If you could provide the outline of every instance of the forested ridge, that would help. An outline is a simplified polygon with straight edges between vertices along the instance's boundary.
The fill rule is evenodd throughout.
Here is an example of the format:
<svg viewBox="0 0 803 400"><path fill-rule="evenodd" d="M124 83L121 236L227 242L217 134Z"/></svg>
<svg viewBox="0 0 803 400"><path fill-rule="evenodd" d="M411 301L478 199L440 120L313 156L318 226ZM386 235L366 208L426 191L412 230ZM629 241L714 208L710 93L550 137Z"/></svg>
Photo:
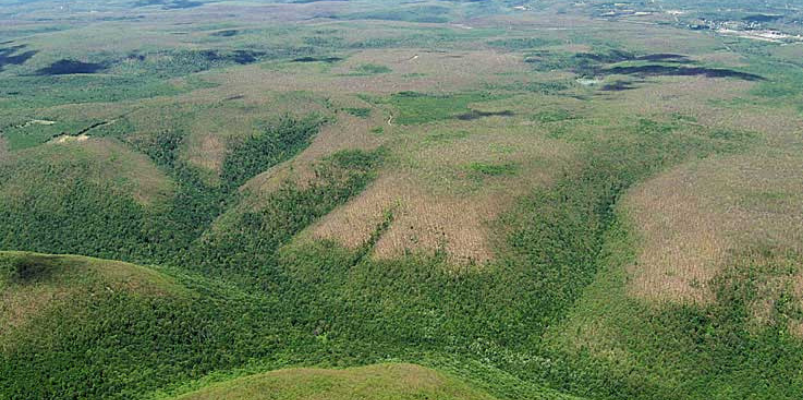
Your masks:
<svg viewBox="0 0 803 400"><path fill-rule="evenodd" d="M541 339L548 328L560 323L585 287L591 283L606 256L603 249L626 234L616 216L616 202L624 190L651 173L683 160L739 150L741 143L676 131L674 127L642 119L627 136L590 151L586 164L570 169L548 192L538 192L522 200L502 221L508 228L508 254L487 270L452 275L443 257L414 256L394 261L376 261L364 256L371 247L349 250L326 240L288 245L297 232L360 192L372 181L384 158L383 151L343 151L318 162L313 179L303 185L288 181L268 197L262 209L241 213L229 227L208 231L212 219L237 203L239 194L228 185L244 180L298 152L308 141L321 119L285 120L265 134L239 142L231 153L246 160L243 169L235 172L236 158L228 158L221 183L212 187L174 156L182 137L166 131L150 145L137 144L178 183L174 198L156 212L104 186L82 181L77 173L72 181L59 181L63 195L55 196L43 185L17 201L4 200L2 210L2 248L55 253L73 253L162 265L198 295L191 297L147 297L118 292L80 299L37 316L37 322L4 339L2 389L11 396L135 397L159 388L177 388L214 372L250 367L271 368L294 364L361 365L395 358L456 370L497 395L532 398L550 387L590 398L677 399L677 387L622 374L618 366L552 349ZM738 310L745 307L746 288L733 291L734 281L723 279L718 293L727 312L678 308L651 312L652 325L631 328L667 341L657 351L681 357L683 368L699 372L700 380L682 388L689 398L700 398L718 379L736 374L747 382L737 390L762 398L792 398L800 385L775 386L774 391L760 391L756 385L772 383L772 373L803 360L803 346L768 328L760 335L749 334ZM487 369L465 371L471 360L483 360ZM777 360L770 369L756 361L757 354ZM503 370L517 378L516 383L493 378ZM14 260L4 262L6 274L14 273ZM15 167L3 167L1 173L13 177ZM688 352L681 344L693 341L696 351ZM733 367L721 369L721 360L733 360ZM644 347L646 359L655 356L653 348ZM44 169L55 177L64 171ZM275 131L294 134L272 136Z"/></svg>

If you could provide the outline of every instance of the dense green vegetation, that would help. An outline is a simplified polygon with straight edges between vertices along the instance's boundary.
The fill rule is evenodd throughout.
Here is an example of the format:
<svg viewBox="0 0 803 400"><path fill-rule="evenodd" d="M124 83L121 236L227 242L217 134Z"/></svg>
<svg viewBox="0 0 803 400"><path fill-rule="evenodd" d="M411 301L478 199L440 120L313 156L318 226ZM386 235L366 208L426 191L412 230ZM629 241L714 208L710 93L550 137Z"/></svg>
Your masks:
<svg viewBox="0 0 803 400"><path fill-rule="evenodd" d="M235 223L185 249L174 244L166 250L167 262L236 283L244 289L229 288L187 276L184 284L207 295L194 301L142 298L121 293L110 294L84 310L79 323L63 323L72 313L54 311L15 342L5 356L18 360L47 358L45 363L3 363L11 394L35 387L43 397L65 391L88 396L124 396L141 390L199 378L212 371L243 367L254 359L275 366L301 361L350 365L376 362L389 357L421 362L481 359L528 382L553 386L602 398L672 398L661 386L645 385L642 379L609 381L616 371L592 360L552 353L541 339L548 327L559 324L600 268L600 255L615 218L612 207L623 190L651 172L681 160L733 147L703 135L689 135L675 125L642 120L635 123L629 139L598 144L585 165L571 171L550 191L531 195L505 223L510 227L510 255L490 272L453 276L437 265L445 261L439 258L378 262L360 256L365 250L347 251L328 242L281 247L305 226L362 190L374 175L380 155L360 152L340 153L321 163L315 179L303 186L288 183L269 198L261 211L243 213ZM77 183L61 202L72 211L43 218L41 214L6 209L4 228L29 226L27 240L14 243L19 233L6 233L4 246L143 259L137 238L141 227L126 225L139 206L118 197L97 198L101 190ZM731 334L741 335L745 327L723 320L722 332L697 345L696 354L713 357L723 351L731 358L745 357L740 345L729 351ZM168 167L175 142L165 136L151 156ZM707 379L724 379L732 373L751 375L758 365L739 363L739 370L707 371ZM117 226L90 219L90 209L103 209L118 216ZM682 318L676 332L663 332L681 338L701 322ZM511 395L521 390L484 382L493 393ZM704 398L700 386L688 390L690 398ZM681 313L697 312L685 308L662 317L672 321ZM669 340L670 351L680 352L685 340L675 345ZM118 241L110 246L108 233L110 225ZM58 223L74 228L70 233L55 229ZM120 371L114 376L102 374L98 368ZM480 382L488 378L478 373L467 378ZM787 362L794 362L797 353L786 351ZM120 248L117 253L100 253L97 249ZM118 376L133 376L124 388ZM129 321L137 321L135 330L124 329ZM20 224L17 218L25 216L32 220ZM748 345L760 345L747 335ZM543 360L533 364L521 358ZM51 347L35 344L44 339ZM119 332L107 337L100 332ZM96 215L108 221L109 215Z"/></svg>
<svg viewBox="0 0 803 400"><path fill-rule="evenodd" d="M418 6L416 7L409 7L392 10L373 11L352 13L336 17L357 20L366 19L413 22L430 23L440 23L449 21L450 7L438 6Z"/></svg>
<svg viewBox="0 0 803 400"><path fill-rule="evenodd" d="M204 280L183 277L189 287L206 294L200 298L145 297L119 292L100 293L97 297L80 299L45 313L36 323L4 340L8 350L3 353L5 360L43 359L42 363L2 363L5 377L17 377L3 383L5 394L48 397L71 392L80 397L126 397L172 383L199 378L212 371L242 366L251 360L275 360L276 365L302 360L291 355L296 346L312 349L309 323L276 320L270 316L291 305L272 295L255 295ZM346 200L367 184L378 161L378 155L356 152L338 153L319 167L317 180L302 190L290 184L272 197L271 207L259 213L245 213L243 228L207 243L199 243L189 255L180 247L173 247L168 256L185 266L195 263L209 275L235 278L231 274L253 277L257 272L264 273L260 281L245 283L266 285L279 279L275 261L272 265L260 263L272 260L276 247L290 239L293 234L336 205ZM89 253L94 246L109 248L110 235L102 233L103 224L93 221L99 229L85 232L103 242L85 242L87 247L79 251L73 247L79 239L88 239L78 232L49 231L55 235L66 235L75 238L68 243L50 242L52 250ZM148 243L137 243L136 225L132 227L135 235L121 236L127 232L112 225L104 225L120 238L118 258L145 259ZM136 384L123 386L119 376L132 375ZM132 213L124 209L117 218L124 220ZM112 368L122 374L113 376L102 373ZM279 352L274 352L282 343L294 343ZM182 246L182 241L170 239L172 246ZM79 223L61 220L77 228ZM278 353L286 351L290 358L284 358ZM46 374L40 374L50 368L58 368ZM111 208L97 208L112 212L118 211ZM276 324L264 324L268 320L274 320ZM133 254L121 253L129 248ZM105 332L118 332L109 337ZM168 225L169 233L176 228Z"/></svg>
<svg viewBox="0 0 803 400"><path fill-rule="evenodd" d="M526 50L558 44L556 41L540 38L512 38L510 39L504 39L491 41L488 44L492 46L510 50Z"/></svg>
<svg viewBox="0 0 803 400"><path fill-rule="evenodd" d="M675 398L708 399L754 398L759 399L794 399L801 393L801 381L782 378L789 369L803 361L803 351L800 340L790 335L784 315L800 312L785 301L776 302L771 313L778 316L769 326L756 326L753 321L754 306L761 286L770 280L799 269L800 256L780 249L750 249L734 258L736 262L712 283L717 301L706 307L670 305L658 308L640 302L625 294L626 278L622 267L633 260L638 238L632 235L628 219L621 215L608 231L601 260L606 272L605 277L590 286L581 305L572 314L573 319L591 321L602 328L607 324L617 329L610 338L627 356L619 361L598 357L588 348L565 358L563 367L548 372L567 390L594 398L668 399ZM559 377L569 370L580 371L577 381L569 382ZM562 358L568 353L551 346L551 358ZM777 295L782 299L791 292L781 292Z"/></svg>
<svg viewBox="0 0 803 400"><path fill-rule="evenodd" d="M171 130L160 132L149 140L140 140L135 145L173 178L177 184L176 192L169 203L147 208L124 195L113 184L89 181L83 177L95 175L93 162L89 160L75 164L62 164L55 168L45 160L37 160L36 152L30 153L31 163L0 166L0 173L5 184L22 184L20 177L36 176L41 184L29 188L23 195L2 200L0 237L4 238L4 247L46 252L83 254L107 258L146 262L163 262L177 256L181 250L186 250L229 205L236 203L238 195L235 189L259 172L290 158L306 147L321 123L320 117L311 117L301 120L286 117L266 128L264 132L234 144L221 173L221 181L217 186L206 183L198 170L177 158L185 136L182 132Z"/></svg>
<svg viewBox="0 0 803 400"><path fill-rule="evenodd" d="M473 163L468 166L469 170L479 176L498 176L511 175L516 173L517 167L515 164L510 164L498 165L479 163Z"/></svg>
<svg viewBox="0 0 803 400"><path fill-rule="evenodd" d="M316 165L314 178L301 187L296 183L288 182L266 199L264 207L258 211L243 212L232 225L221 232L212 233L197 244L187 260L182 260L182 264L201 269L207 275L225 275L248 279L249 284L259 285L276 290L272 285L279 285L274 279L277 271L277 257L280 246L289 242L292 237L317 219L329 213L333 208L359 193L372 181L381 160L381 153L368 153L360 151L345 151L336 154Z"/></svg>
<svg viewBox="0 0 803 400"><path fill-rule="evenodd" d="M469 110L471 104L503 99L503 96L486 93L475 93L444 95L435 95L413 92L402 92L393 95L388 98L365 98L378 104L389 104L398 109L399 114L395 121L401 124L419 124L446 119L455 118Z"/></svg>
<svg viewBox="0 0 803 400"><path fill-rule="evenodd" d="M234 145L222 168L221 178L225 183L225 189L229 191L239 187L249 179L275 165L292 157L309 144L310 140L323 122L320 117L310 116L303 120L298 120L291 118L285 118L259 135L250 137L241 142Z"/></svg>
<svg viewBox="0 0 803 400"><path fill-rule="evenodd" d="M152 77L134 77L104 75L100 76L88 75L65 75L49 77L13 77L3 78L4 84L2 89L4 97L0 101L3 108L28 108L60 105L78 103L106 103L168 95L175 95L198 87L192 84L181 87Z"/></svg>
<svg viewBox="0 0 803 400"><path fill-rule="evenodd" d="M382 74L392 72L392 70L386 66L382 65L372 64L361 64L354 69L354 75L369 75Z"/></svg>
<svg viewBox="0 0 803 400"><path fill-rule="evenodd" d="M356 117L363 118L367 118L371 115L371 111L373 111L369 108L346 108L343 110L347 112L347 113Z"/></svg>

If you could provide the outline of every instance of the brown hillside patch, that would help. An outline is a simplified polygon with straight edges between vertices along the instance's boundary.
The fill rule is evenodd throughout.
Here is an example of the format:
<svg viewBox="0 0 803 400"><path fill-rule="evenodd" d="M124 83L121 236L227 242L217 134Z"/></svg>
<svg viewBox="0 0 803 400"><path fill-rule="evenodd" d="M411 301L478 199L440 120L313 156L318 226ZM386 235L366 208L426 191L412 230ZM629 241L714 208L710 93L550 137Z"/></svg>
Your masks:
<svg viewBox="0 0 803 400"><path fill-rule="evenodd" d="M384 116L380 110L375 109L375 116L369 119L363 119L342 113L338 114L336 123L327 125L322 128L312 143L299 157L299 161L311 161L334 153L342 150L351 149L374 150L384 142L383 138L370 132L371 129L381 125L384 121Z"/></svg>
<svg viewBox="0 0 803 400"><path fill-rule="evenodd" d="M315 239L331 239L351 248L355 248L365 243L384 218L386 212L391 212L394 218L389 230L382 236L376 245L374 256L380 259L397 258L409 252L431 254L437 251L442 251L448 254L450 261L461 264L473 261L480 263L493 259L493 252L489 243L487 225L499 212L496 198L477 199L473 197L465 198L427 193L422 184L409 176L397 174L390 174L380 178L363 193L345 206L338 209L313 228L312 234Z"/></svg>
<svg viewBox="0 0 803 400"><path fill-rule="evenodd" d="M393 221L376 244L372 255L379 259L396 258L408 253L426 254L443 253L453 266L485 262L494 259L495 237L490 224L519 197L547 184L562 164L573 156L572 146L545 138L547 130L516 117L489 117L473 121L452 120L411 127L396 127L404 133L390 143L392 151L387 168L381 172L379 178L360 195L345 205L336 209L302 235L308 238L333 240L354 249L367 241L388 213L393 213ZM497 109L487 106L488 111Z"/></svg>
<svg viewBox="0 0 803 400"><path fill-rule="evenodd" d="M211 133L191 134L188 141L188 149L186 155L187 159L191 164L206 170L219 172L225 158L226 152L226 145L223 138Z"/></svg>
<svg viewBox="0 0 803 400"><path fill-rule="evenodd" d="M687 115L694 115L698 114L695 110L700 106L704 106L713 101L735 99L756 84L752 82L696 76L698 77L663 77L655 79L652 83L642 84L638 90L620 92L616 94L623 97L623 101L634 110L642 114L661 113L667 114L674 113L683 113Z"/></svg>
<svg viewBox="0 0 803 400"><path fill-rule="evenodd" d="M699 123L714 128L761 133L769 145L773 145L782 148L792 145L803 145L803 136L799 133L803 131L803 121L799 117L799 113L792 108L768 107L740 107L736 113L732 110L710 107L704 107L689 115L695 115Z"/></svg>
<svg viewBox="0 0 803 400"><path fill-rule="evenodd" d="M401 201L394 214L394 222L376 245L374 255L379 259L387 259L398 258L409 252L430 254L441 251L447 254L449 262L457 265L487 262L494 258L493 247L491 242L489 225L509 203L509 199L490 198L478 199L457 199L452 197L438 196L431 198L417 196Z"/></svg>
<svg viewBox="0 0 803 400"><path fill-rule="evenodd" d="M244 204L251 204L254 208L258 208L264 198L272 193L288 182L292 182L302 188L307 187L310 182L315 179L315 170L313 162L303 163L294 160L290 160L282 164L273 167L245 183L241 190L242 192L246 193L250 196L244 200Z"/></svg>
<svg viewBox="0 0 803 400"><path fill-rule="evenodd" d="M68 143L64 146L78 147L85 149L98 164L96 180L103 182L109 182L115 180L122 180L124 186L129 187L135 200L144 204L149 204L169 195L173 185L171 181L153 163L147 156L133 151L120 143L110 139L90 139L82 142Z"/></svg>
<svg viewBox="0 0 803 400"><path fill-rule="evenodd" d="M76 291L66 287L41 286L35 287L22 289L16 288L10 289L5 287L0 294L0 338L12 331L21 327L35 316L52 305L61 303L70 298Z"/></svg>
<svg viewBox="0 0 803 400"><path fill-rule="evenodd" d="M344 64L329 71L317 71L305 68L289 68L279 65L273 68L254 65L236 68L208 75L209 80L240 91L268 90L285 92L298 91L308 91L316 93L363 93L388 94L406 91L437 92L455 92L475 86L479 75L485 80L494 80L498 73L511 72L525 72L527 67L520 56L488 50L468 51L448 54L422 49L399 48L395 49L368 50L351 56ZM363 64L375 64L390 68L392 72L379 74L353 74L353 69Z"/></svg>
<svg viewBox="0 0 803 400"><path fill-rule="evenodd" d="M322 127L309 146L300 154L292 159L273 167L251 179L241 187L241 192L245 195L238 206L221 216L213 225L215 232L225 225L236 222L236 216L243 212L260 210L267 198L284 184L289 181L303 188L316 177L315 172L315 164L324 158L340 151L353 149L374 150L387 141L387 136L382 136L369 132L372 128L383 125L384 114L376 108L371 117L367 119L355 117L343 112L338 113L336 121ZM363 107L367 105L350 98L337 99L337 103L355 107ZM393 128L385 128L389 131Z"/></svg>
<svg viewBox="0 0 803 400"><path fill-rule="evenodd" d="M359 196L344 206L332 212L310 230L312 238L333 240L350 248L357 248L368 240L389 212L393 215L393 222L376 244L372 255L378 259L398 258L408 253L433 255L437 252L445 254L452 265L480 264L494 259L494 240L491 223L496 220L499 214L511 206L515 198L528 188L521 180L511 179L506 183L483 191L462 194L441 190L431 190L428 183L413 175L396 172L390 172L383 175ZM548 178L540 175L542 185Z"/></svg>
<svg viewBox="0 0 803 400"><path fill-rule="evenodd" d="M745 156L719 157L682 166L655 178L636 188L629 194L624 203L644 239L642 249L636 263L627 269L633 278L629 288L632 295L650 300L684 302L706 302L712 300L707 282L718 273L731 254L742 248L762 246L799 251L803 248L803 175L803 159L790 154L765 154Z"/></svg>

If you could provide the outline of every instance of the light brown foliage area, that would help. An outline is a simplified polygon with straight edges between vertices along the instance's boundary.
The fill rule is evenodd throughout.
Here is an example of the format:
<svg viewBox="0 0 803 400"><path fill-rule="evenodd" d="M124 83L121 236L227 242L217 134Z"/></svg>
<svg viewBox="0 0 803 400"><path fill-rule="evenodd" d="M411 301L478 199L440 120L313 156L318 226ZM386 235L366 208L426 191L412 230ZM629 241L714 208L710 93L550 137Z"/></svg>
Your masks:
<svg viewBox="0 0 803 400"><path fill-rule="evenodd" d="M752 87L754 83L745 81L726 79L717 79L697 76L699 77L665 77L657 78L658 82L643 85L637 89L613 94L612 97L618 97L623 104L631 107L636 111L647 114L658 113L668 114L679 113L696 117L703 117L708 112L712 112L719 109L709 105L712 101L723 100L731 100L743 95L745 91ZM728 115L733 115L733 110L725 110ZM608 79L617 79L615 75Z"/></svg>
<svg viewBox="0 0 803 400"><path fill-rule="evenodd" d="M544 139L537 129L517 121L503 122L490 119L466 123L450 122L409 129L404 143L398 144L401 149L393 158L397 164L383 171L378 179L359 196L331 213L307 232L312 238L333 240L354 249L368 240L389 212L393 217L392 223L377 242L372 254L377 259L395 258L409 253L430 255L441 251L454 266L484 263L494 259L494 233L491 223L519 197L548 184L561 164L573 154L570 146ZM509 175L485 176L469 168L474 162L489 165L513 165L515 170ZM452 139L433 139L443 132L455 132L463 129L464 133Z"/></svg>
<svg viewBox="0 0 803 400"><path fill-rule="evenodd" d="M249 135L254 133L255 128L254 123L260 114L251 110L245 110L234 107L213 107L196 113L187 130L189 134L181 156L192 165L217 174L220 170L227 152L226 143L233 137Z"/></svg>
<svg viewBox="0 0 803 400"><path fill-rule="evenodd" d="M786 108L755 107L749 108L741 108L737 111L710 107L697 113L698 122L711 127L745 132L757 132L762 134L762 140L766 141L768 145L783 149L789 146L798 146L803 145L803 123L796 111Z"/></svg>
<svg viewBox="0 0 803 400"><path fill-rule="evenodd" d="M313 229L313 237L320 239L331 239L351 248L355 248L365 243L384 219L386 213L392 213L393 221L389 229L377 242L373 255L379 259L387 259L401 256L408 252L430 254L436 251L445 251L452 262L460 264L472 261L481 263L489 260L494 256L487 239L487 225L499 211L494 197L482 199L430 194L412 177L396 174L390 174L382 177L357 198L329 215Z"/></svg>
<svg viewBox="0 0 803 400"><path fill-rule="evenodd" d="M51 305L59 303L69 298L76 291L72 289L59 287L36 286L38 287L18 288L4 288L0 294L0 338L12 331L23 326L27 322Z"/></svg>
<svg viewBox="0 0 803 400"><path fill-rule="evenodd" d="M770 154L717 157L682 166L659 176L638 187L629 194L624 203L644 239L641 252L635 264L629 267L628 271L632 278L629 287L631 295L653 301L704 303L713 300L706 284L721 270L732 254L749 247L762 246L799 251L803 250L803 174L803 159L793 154Z"/></svg>
<svg viewBox="0 0 803 400"><path fill-rule="evenodd" d="M803 129L803 122L794 108L752 105L748 107L732 102L739 101L756 83L729 79L716 79L701 77L662 77L659 84L648 84L633 90L613 94L609 96L635 111L648 115L670 116L674 115L693 119L693 123L711 129L721 129L742 132L759 133L761 138L766 144L783 147L803 144L803 138L800 134ZM696 58L704 60L705 56Z"/></svg>
<svg viewBox="0 0 803 400"><path fill-rule="evenodd" d="M520 56L491 50L460 51L445 53L424 49L400 48L369 50L354 54L340 65L334 66L329 73L323 74L313 66L306 66L294 62L291 69L285 64L254 65L228 69L208 76L209 80L227 87L237 87L244 91L265 90L286 92L305 91L316 93L353 93L390 94L405 91L418 91L430 93L446 92L453 93L476 86L478 76L489 82L500 78L497 74L507 72L527 72L527 67ZM354 70L363 64L375 64L390 68L393 72L377 74L354 74Z"/></svg>
<svg viewBox="0 0 803 400"><path fill-rule="evenodd" d="M226 154L226 145L221 137L210 133L191 134L188 141L188 149L186 153L187 160L193 165L209 171L220 171Z"/></svg>
<svg viewBox="0 0 803 400"><path fill-rule="evenodd" d="M487 262L494 259L495 242L492 222L512 205L516 198L548 184L561 164L573 156L572 146L545 138L546 133L543 129L517 117L491 117L472 121L447 120L416 126L392 127L391 153L386 170L382 170L377 180L356 198L335 210L302 234L302 238L329 239L351 248L359 247L369 240L388 213L392 214L392 223L379 239L370 255L378 259L392 259L409 253L433 255L437 252L445 254L450 264L456 267ZM497 176L485 175L470 168L475 163L493 166L512 165L511 173ZM484 104L483 110L515 108L516 100L510 98L509 103Z"/></svg>
<svg viewBox="0 0 803 400"><path fill-rule="evenodd" d="M309 147L295 159L301 163L308 163L343 150L356 149L370 151L375 149L386 142L387 138L370 132L370 130L385 123L384 115L380 109L374 109L372 117L367 119L352 116L344 112L338 113L336 122L322 127ZM384 129L389 130L385 125Z"/></svg>
<svg viewBox="0 0 803 400"><path fill-rule="evenodd" d="M72 142L64 144L64 146L79 147L83 150L89 152L91 156L98 164L96 180L100 182L111 182L116 178L121 179L124 185L128 185L135 200L144 204L150 204L169 195L173 188L173 184L167 176L153 164L149 158L143 154L135 152L122 144L111 139L103 139L91 138L81 142Z"/></svg>

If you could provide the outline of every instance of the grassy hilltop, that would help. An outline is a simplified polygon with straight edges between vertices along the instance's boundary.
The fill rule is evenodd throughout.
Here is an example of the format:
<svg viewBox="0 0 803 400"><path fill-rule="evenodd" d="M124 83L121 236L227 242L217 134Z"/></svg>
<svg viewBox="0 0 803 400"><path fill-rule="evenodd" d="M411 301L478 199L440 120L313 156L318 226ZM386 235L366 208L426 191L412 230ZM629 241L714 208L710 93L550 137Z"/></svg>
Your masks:
<svg viewBox="0 0 803 400"><path fill-rule="evenodd" d="M801 8L792 2L570 1L184 1L0 1L0 398L233 399L799 399L803 393L803 76Z"/></svg>
<svg viewBox="0 0 803 400"><path fill-rule="evenodd" d="M219 398L236 399L314 399L318 398L337 399L351 399L355 398L374 399L412 399L429 398L452 399L493 399L486 394L469 388L457 381L434 371L408 364L385 364L341 371L314 369L282 370L270 372L262 375L242 378L216 385L179 397L181 399L215 399Z"/></svg>

